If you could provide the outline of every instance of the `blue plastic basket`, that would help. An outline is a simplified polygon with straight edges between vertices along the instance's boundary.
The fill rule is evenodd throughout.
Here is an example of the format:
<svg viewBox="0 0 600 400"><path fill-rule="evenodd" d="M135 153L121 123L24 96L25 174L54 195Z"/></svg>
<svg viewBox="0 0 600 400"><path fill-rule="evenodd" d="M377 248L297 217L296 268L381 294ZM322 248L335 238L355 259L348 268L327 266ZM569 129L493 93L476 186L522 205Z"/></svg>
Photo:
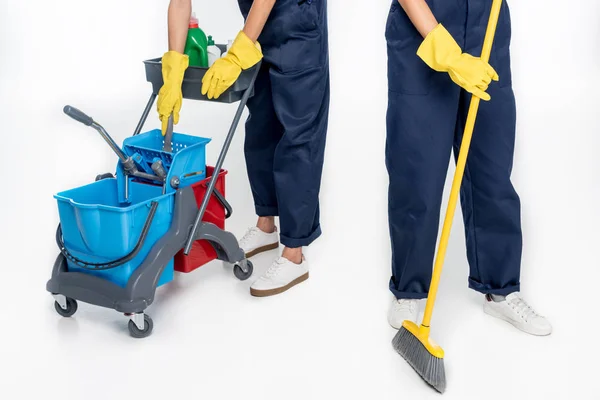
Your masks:
<svg viewBox="0 0 600 400"><path fill-rule="evenodd" d="M66 248L73 256L88 263L101 263L113 261L129 254L135 247L148 217L152 202L158 202L156 211L141 250L132 260L115 268L103 270L93 270L82 268L68 259L68 270L94 274L124 287L135 269L142 263L155 243L166 234L171 224L174 206L174 193L162 195L162 187L130 182L130 203L124 205L119 203L117 179L106 179L59 193L54 196L57 200L63 240ZM161 276L158 286L173 280L174 263L171 259Z"/></svg>
<svg viewBox="0 0 600 400"><path fill-rule="evenodd" d="M167 183L174 177L178 177L180 182L179 187L185 187L204 179L206 175L206 146L212 139L176 133L172 135L172 152L163 152L164 138L159 128L145 133L130 137L124 140L123 149L126 154L137 160L137 164L146 172L152 174L151 165L157 160L161 160L167 174ZM177 190L167 184L167 192L173 192Z"/></svg>

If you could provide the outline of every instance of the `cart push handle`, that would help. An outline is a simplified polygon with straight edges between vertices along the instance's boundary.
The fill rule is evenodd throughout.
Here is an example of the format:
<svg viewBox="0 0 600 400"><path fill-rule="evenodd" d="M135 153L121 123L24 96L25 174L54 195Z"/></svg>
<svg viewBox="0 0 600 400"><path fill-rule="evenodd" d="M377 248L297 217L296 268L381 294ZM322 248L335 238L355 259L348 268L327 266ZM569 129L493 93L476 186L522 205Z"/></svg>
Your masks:
<svg viewBox="0 0 600 400"><path fill-rule="evenodd" d="M193 226L186 243L184 250L184 254L187 256L190 252L195 239L196 233L208 205L209 201L213 194L218 177L218 171L221 171L223 164L231 143L245 107L252 91L259 72L260 72L262 61L259 61L255 67L255 71L248 86L243 95L231 125L218 159L214 168L215 174L214 172L209 182L208 187L196 216Z"/></svg>

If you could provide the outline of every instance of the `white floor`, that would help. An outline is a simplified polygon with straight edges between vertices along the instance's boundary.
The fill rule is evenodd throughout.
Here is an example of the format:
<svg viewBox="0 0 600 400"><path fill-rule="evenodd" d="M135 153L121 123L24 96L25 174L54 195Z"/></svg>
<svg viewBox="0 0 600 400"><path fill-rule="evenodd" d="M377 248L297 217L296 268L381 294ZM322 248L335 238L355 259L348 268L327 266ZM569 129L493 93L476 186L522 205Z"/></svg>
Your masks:
<svg viewBox="0 0 600 400"><path fill-rule="evenodd" d="M188 275L178 275L175 281L159 290L155 303L147 310L156 323L152 336L139 341L128 337L125 318L118 313L80 303L79 312L68 320L54 313L51 297L43 290L51 267L51 246L42 245L31 257L45 262L29 269L17 259L2 305L2 328L0 332L0 352L3 380L0 391L20 398L42 394L49 400L152 398L241 398L250 399L363 398L396 399L412 394L421 398L438 398L393 350L390 343L395 332L385 322L389 296L385 286L387 272L381 256L373 256L344 245L342 238L327 234L307 253L312 263L310 280L279 296L260 299L249 296L249 281L238 282L229 268L216 261ZM593 294L563 292L560 276L537 276L535 282L529 282L528 298L552 319L556 332L550 337L532 337L482 313L481 296L466 289L465 266L452 261L460 258L460 237L453 242L433 324L432 337L444 347L448 386L446 399L540 399L548 396L594 398L595 361L599 355L591 328L598 323L587 320L584 309L576 305L592 300ZM256 275L264 271L276 251L256 257ZM28 282L18 288L16 282Z"/></svg>

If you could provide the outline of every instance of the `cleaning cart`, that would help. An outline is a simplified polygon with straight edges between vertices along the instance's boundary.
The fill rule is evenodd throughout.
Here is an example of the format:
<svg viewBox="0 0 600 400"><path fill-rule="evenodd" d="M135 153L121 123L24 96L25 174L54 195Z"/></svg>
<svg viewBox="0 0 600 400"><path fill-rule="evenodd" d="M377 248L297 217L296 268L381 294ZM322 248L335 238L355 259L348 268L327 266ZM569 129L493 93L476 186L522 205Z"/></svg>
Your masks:
<svg viewBox="0 0 600 400"><path fill-rule="evenodd" d="M240 103L215 166L207 166L205 152L210 139L173 132L172 116L164 138L160 129L140 133L163 84L161 58L144 61L146 77L152 86L152 93L133 135L125 140L121 148L117 145L103 127L83 112L68 105L63 111L72 118L98 131L119 158L115 173L100 174L92 183L56 194L60 222L56 234L56 241L60 251L46 288L55 298L55 309L61 316L70 317L76 312L79 301L116 310L129 318L128 328L132 337L141 338L149 336L153 329L153 321L144 311L153 303L157 287L172 282L175 271L188 273L216 258L232 265L237 279L244 280L252 276L253 268L233 234L225 230L224 222L233 212L225 197L225 171L222 166L247 101L252 94L260 63L242 73L233 86L214 102ZM208 68L188 67L184 77L182 89L184 99L210 101L201 92L202 79ZM224 52L227 46L218 45Z"/></svg>

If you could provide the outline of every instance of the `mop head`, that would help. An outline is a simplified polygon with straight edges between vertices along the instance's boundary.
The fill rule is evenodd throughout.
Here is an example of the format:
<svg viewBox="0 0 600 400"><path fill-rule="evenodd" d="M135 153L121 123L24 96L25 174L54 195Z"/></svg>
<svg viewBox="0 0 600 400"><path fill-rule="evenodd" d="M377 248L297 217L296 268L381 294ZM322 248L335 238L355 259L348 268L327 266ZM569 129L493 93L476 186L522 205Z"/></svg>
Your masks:
<svg viewBox="0 0 600 400"><path fill-rule="evenodd" d="M444 393L446 386L446 382L444 365L443 360L443 350L429 339L428 334L424 335L420 333L419 327L410 321L405 321L403 325L393 339L392 344L394 348L411 366L422 378L426 382L439 392Z"/></svg>

